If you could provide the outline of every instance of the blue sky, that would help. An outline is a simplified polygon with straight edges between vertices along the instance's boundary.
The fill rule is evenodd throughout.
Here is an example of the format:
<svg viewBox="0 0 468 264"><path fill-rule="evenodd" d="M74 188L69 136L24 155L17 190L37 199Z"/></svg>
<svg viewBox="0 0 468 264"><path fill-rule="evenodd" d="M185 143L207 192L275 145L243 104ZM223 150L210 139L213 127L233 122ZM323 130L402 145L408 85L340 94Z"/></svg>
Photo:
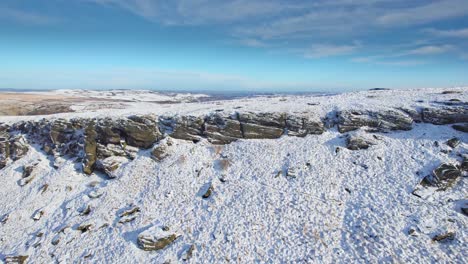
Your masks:
<svg viewBox="0 0 468 264"><path fill-rule="evenodd" d="M282 0L174 0L170 1L152 0L1 0L0 8L0 88L51 89L72 88L95 89L226 90L338 91L379 87L403 88L455 86L468 85L468 0L320 0L316 1Z"/></svg>

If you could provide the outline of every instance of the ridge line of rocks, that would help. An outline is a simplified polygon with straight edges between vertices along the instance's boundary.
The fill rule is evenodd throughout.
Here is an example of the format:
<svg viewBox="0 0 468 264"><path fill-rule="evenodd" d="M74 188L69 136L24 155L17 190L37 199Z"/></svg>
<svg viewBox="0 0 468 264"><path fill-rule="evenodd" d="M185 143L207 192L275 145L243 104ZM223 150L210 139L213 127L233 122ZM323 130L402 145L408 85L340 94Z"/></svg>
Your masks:
<svg viewBox="0 0 468 264"><path fill-rule="evenodd" d="M334 111L322 117L309 113L294 114L274 112L215 112L199 116L185 115L163 116L149 115L134 115L126 117L79 118L30 121L20 121L11 125L0 124L0 169L6 166L9 160L16 160L25 155L29 146L27 141L40 145L43 151L57 159L65 156L83 163L83 172L90 174L96 169L100 169L111 175L123 158L132 159L140 148L147 149L169 136L173 138L197 142L205 138L212 144L228 144L240 139L275 139L284 135L302 137L311 134L323 134L327 128L337 126L339 132L344 133L362 128L372 132L385 132L397 130L411 130L415 121L436 124L458 124L458 129L466 132L468 121L468 109L464 107L453 107L426 108L419 111L413 109L351 110Z"/></svg>

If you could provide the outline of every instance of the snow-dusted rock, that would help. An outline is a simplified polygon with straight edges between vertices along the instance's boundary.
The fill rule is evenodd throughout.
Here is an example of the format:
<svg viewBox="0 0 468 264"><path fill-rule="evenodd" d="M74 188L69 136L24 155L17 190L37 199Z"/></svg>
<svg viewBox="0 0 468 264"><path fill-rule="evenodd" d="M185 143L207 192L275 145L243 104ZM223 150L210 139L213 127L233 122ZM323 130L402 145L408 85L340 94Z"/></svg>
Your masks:
<svg viewBox="0 0 468 264"><path fill-rule="evenodd" d="M422 112L423 122L430 123L438 125L451 124L460 123L464 123L468 122L468 109L465 105L464 107L440 107L436 108L434 107L428 108L424 108Z"/></svg>
<svg viewBox="0 0 468 264"><path fill-rule="evenodd" d="M204 120L202 117L188 116L167 116L160 119L161 126L167 134L174 138L194 141L198 141L202 138L203 134L203 130Z"/></svg>
<svg viewBox="0 0 468 264"><path fill-rule="evenodd" d="M116 156L112 156L102 160L98 160L96 163L96 169L103 171L108 177L112 178L116 178L117 176L115 173L120 166L125 163L129 161L126 157Z"/></svg>
<svg viewBox="0 0 468 264"><path fill-rule="evenodd" d="M387 110L343 110L338 113L338 128L341 133L349 132L361 128L368 128L372 131L387 132L393 130L412 130L413 119L407 114L398 110L389 109Z"/></svg>
<svg viewBox="0 0 468 264"><path fill-rule="evenodd" d="M347 136L346 143L346 147L351 150L354 150L367 149L371 146L376 145L377 143L376 139L375 139L370 136L366 134L360 133L362 134L351 134Z"/></svg>
<svg viewBox="0 0 468 264"><path fill-rule="evenodd" d="M292 115L288 114L286 118L286 126L288 135L293 136L303 137L310 134L322 134L325 130L323 122L317 116L301 115Z"/></svg>
<svg viewBox="0 0 468 264"><path fill-rule="evenodd" d="M175 233L169 231L167 227L162 226L158 225L151 228L139 234L137 240L138 246L142 249L146 251L152 251L159 250L163 249L167 247L176 240L180 236Z"/></svg>
<svg viewBox="0 0 468 264"><path fill-rule="evenodd" d="M205 129L204 134L212 144L228 144L241 138L243 138L243 135L240 122L239 122L237 113L230 115L218 113L214 113L207 116L205 120Z"/></svg>

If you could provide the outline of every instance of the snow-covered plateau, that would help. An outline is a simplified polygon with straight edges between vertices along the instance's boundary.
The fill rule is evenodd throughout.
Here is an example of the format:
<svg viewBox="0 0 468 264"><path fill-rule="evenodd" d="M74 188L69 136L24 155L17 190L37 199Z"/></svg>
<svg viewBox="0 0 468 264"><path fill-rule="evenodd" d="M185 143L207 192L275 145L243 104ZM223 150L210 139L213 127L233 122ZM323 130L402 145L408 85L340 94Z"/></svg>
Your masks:
<svg viewBox="0 0 468 264"><path fill-rule="evenodd" d="M465 263L468 256L468 182L468 87L446 89L376 90L327 95L271 95L226 99L207 99L209 95L185 94L164 95L145 91L123 92L55 91L47 96L93 97L93 101L69 99L71 112L29 116L0 116L0 259L8 263ZM118 107L88 107L87 103L99 106L99 102L123 101Z"/></svg>

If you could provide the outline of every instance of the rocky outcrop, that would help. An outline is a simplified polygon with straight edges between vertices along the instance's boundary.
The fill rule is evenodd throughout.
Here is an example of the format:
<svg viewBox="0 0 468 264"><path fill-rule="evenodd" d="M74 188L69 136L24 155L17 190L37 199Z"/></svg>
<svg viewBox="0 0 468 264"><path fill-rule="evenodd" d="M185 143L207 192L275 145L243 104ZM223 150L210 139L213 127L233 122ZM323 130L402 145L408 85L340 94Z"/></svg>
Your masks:
<svg viewBox="0 0 468 264"><path fill-rule="evenodd" d="M201 140L203 133L204 120L202 117L188 116L176 116L174 117L163 117L160 119L161 129L165 131L169 135L174 138L179 139L188 140L197 142Z"/></svg>
<svg viewBox="0 0 468 264"><path fill-rule="evenodd" d="M241 124L239 118L237 114L229 115L216 113L208 116L205 120L205 129L204 134L212 144L228 144L241 138L243 138L243 133L241 128Z"/></svg>
<svg viewBox="0 0 468 264"><path fill-rule="evenodd" d="M286 123L287 135L292 136L305 137L306 135L313 134L322 134L325 130L323 122L318 117L314 117L305 115L287 115L286 119Z"/></svg>
<svg viewBox="0 0 468 264"><path fill-rule="evenodd" d="M126 119L121 119L119 123L119 128L122 134L125 138L128 145L136 147L145 148L149 148L157 141L162 138L159 128L158 122L156 116L131 116Z"/></svg>
<svg viewBox="0 0 468 264"><path fill-rule="evenodd" d="M343 133L359 129L360 128L366 128L371 131L386 132L394 130L412 130L413 119L407 114L401 111L395 110L382 110L378 111L362 110L343 110L338 113L338 130Z"/></svg>
<svg viewBox="0 0 468 264"><path fill-rule="evenodd" d="M92 121L87 127L85 130L84 147L84 151L85 157L83 165L83 172L87 174L91 174L93 171L97 158L97 144L96 140L97 138L97 134L94 128L94 124Z"/></svg>
<svg viewBox="0 0 468 264"><path fill-rule="evenodd" d="M140 248L146 251L152 251L161 250L167 247L177 239L178 235L169 231L167 227L161 226L155 226L139 234L137 239L137 243Z"/></svg>
<svg viewBox="0 0 468 264"><path fill-rule="evenodd" d="M239 119L244 138L249 139L273 139L278 138L282 136L286 125L286 115L282 113L239 113Z"/></svg>
<svg viewBox="0 0 468 264"><path fill-rule="evenodd" d="M26 155L29 150L29 145L24 136L20 135L10 136L9 132L0 132L0 169L4 168L7 164L9 160L15 161L20 159Z"/></svg>
<svg viewBox="0 0 468 264"><path fill-rule="evenodd" d="M427 123L431 123L436 125L440 125L460 123L468 123L468 107L440 107L438 108L427 108L423 109L422 114L423 121Z"/></svg>

